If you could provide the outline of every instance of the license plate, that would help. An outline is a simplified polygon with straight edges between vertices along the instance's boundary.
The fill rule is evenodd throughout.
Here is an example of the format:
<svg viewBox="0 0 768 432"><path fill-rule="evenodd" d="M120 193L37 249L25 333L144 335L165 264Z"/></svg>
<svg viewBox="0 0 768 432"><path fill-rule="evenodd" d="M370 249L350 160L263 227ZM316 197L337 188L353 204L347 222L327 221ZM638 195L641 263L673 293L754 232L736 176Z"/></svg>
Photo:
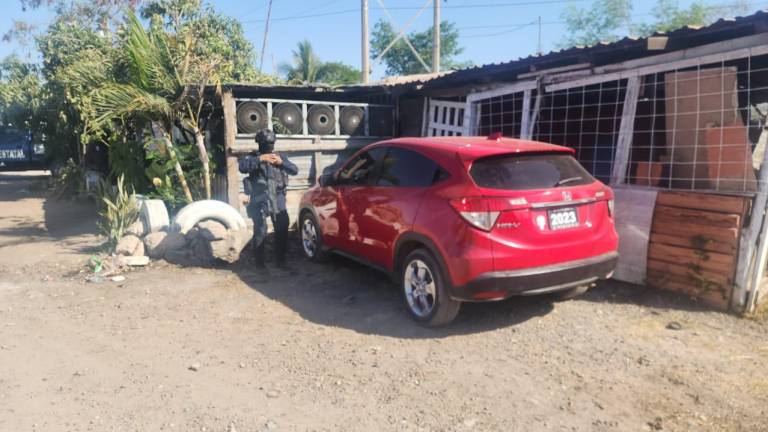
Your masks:
<svg viewBox="0 0 768 432"><path fill-rule="evenodd" d="M560 208L562 209L549 210L548 212L550 229L555 230L578 227L579 223L577 210L574 208Z"/></svg>
<svg viewBox="0 0 768 432"><path fill-rule="evenodd" d="M19 149L0 149L0 159L23 159L25 158L23 150Z"/></svg>

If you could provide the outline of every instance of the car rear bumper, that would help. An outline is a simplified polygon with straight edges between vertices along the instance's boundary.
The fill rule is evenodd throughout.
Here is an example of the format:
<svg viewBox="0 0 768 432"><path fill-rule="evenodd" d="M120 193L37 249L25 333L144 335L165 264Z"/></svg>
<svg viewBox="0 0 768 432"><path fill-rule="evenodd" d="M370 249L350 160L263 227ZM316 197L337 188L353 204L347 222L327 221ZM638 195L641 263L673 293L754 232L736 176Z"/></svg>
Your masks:
<svg viewBox="0 0 768 432"><path fill-rule="evenodd" d="M489 272L481 275L463 286L452 288L452 298L463 301L487 301L502 300L515 295L535 295L561 291L609 277L615 268L619 256L617 252L612 252L585 259L552 265L518 270Z"/></svg>

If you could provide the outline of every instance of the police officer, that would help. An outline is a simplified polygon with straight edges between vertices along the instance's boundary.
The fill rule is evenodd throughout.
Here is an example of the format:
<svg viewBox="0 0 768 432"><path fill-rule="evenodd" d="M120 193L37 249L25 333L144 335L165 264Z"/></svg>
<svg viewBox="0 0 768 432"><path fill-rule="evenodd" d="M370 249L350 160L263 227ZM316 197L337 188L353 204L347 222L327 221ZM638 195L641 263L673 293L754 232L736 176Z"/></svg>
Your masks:
<svg viewBox="0 0 768 432"><path fill-rule="evenodd" d="M277 267L285 267L286 263L287 243L287 234L289 223L289 219L286 207L286 186L289 175L296 175L298 171L297 167L284 156L274 152L274 146L276 139L274 132L267 129L262 129L256 135L255 140L258 144L258 151L247 155L239 161L239 172L249 175L244 181L245 190L250 196L250 202L247 207L248 216L254 221L252 244L256 266L263 268L265 264L264 248L267 231L266 218L269 217L272 221L275 233L275 250Z"/></svg>

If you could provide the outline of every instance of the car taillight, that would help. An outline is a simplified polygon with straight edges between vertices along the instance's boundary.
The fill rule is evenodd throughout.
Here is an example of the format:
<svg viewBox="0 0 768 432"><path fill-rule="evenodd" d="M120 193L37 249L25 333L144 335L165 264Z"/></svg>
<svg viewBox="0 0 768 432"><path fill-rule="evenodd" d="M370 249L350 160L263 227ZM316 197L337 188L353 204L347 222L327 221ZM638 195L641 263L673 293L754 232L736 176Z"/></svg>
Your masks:
<svg viewBox="0 0 768 432"><path fill-rule="evenodd" d="M451 206L460 214L463 219L473 226L486 231L490 231L493 227L502 211L526 207L528 204L525 198L499 198L471 197L467 198L455 199L450 201Z"/></svg>
<svg viewBox="0 0 768 432"><path fill-rule="evenodd" d="M614 199L609 199L607 202L608 206L609 216L613 216L614 212Z"/></svg>

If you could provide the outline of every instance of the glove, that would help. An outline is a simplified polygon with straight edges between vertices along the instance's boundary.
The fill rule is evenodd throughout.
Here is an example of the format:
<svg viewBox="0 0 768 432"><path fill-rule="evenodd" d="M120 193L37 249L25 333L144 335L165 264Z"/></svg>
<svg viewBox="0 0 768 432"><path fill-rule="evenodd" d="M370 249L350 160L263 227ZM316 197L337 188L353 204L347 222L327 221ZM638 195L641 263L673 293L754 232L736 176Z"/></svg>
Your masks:
<svg viewBox="0 0 768 432"><path fill-rule="evenodd" d="M258 157L252 156L246 156L245 161L245 165L248 172L253 172L259 169L259 161Z"/></svg>

